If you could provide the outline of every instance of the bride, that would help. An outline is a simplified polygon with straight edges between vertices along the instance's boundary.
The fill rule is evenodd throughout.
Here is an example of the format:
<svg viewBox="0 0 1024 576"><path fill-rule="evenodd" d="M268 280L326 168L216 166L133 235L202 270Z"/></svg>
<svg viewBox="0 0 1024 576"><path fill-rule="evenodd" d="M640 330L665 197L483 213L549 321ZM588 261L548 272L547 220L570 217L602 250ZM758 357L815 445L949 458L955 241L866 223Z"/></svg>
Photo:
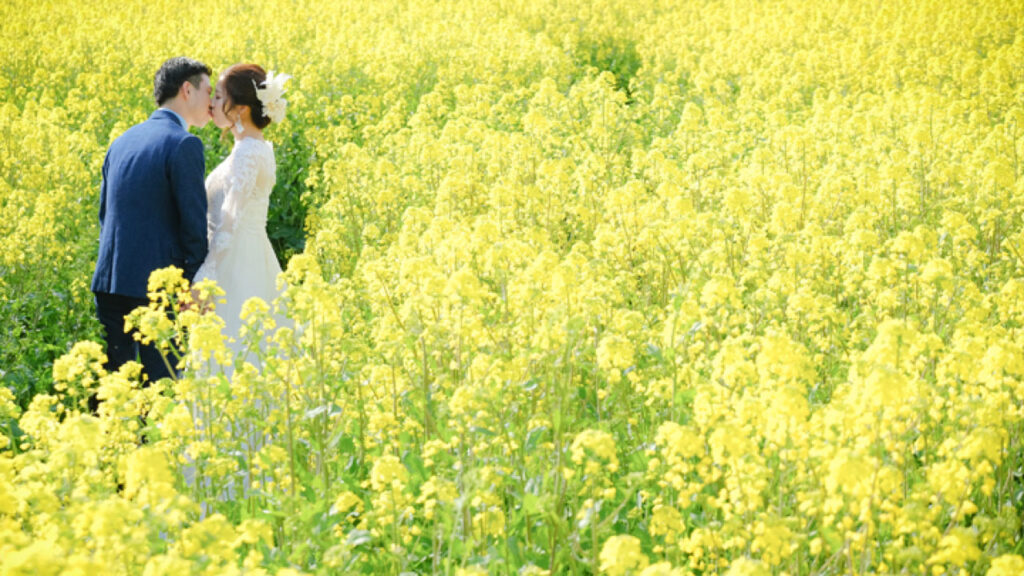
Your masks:
<svg viewBox="0 0 1024 576"><path fill-rule="evenodd" d="M280 122L284 118L286 102L282 97L284 83L290 76L269 74L256 64L237 64L224 71L217 82L212 108L213 121L219 128L230 130L235 140L229 156L210 173L206 180L209 252L194 279L214 279L225 292L225 301L217 307L217 313L225 321L225 333L236 341L228 347L238 354L245 349L239 340L240 314L244 301L257 296L270 304L278 295L276 281L281 269L266 232L269 201L276 177L276 166L272 144L264 139L263 130L272 122Z"/></svg>
<svg viewBox="0 0 1024 576"><path fill-rule="evenodd" d="M228 157L213 170L206 179L208 254L195 275L195 281L214 280L224 291L224 301L215 308L225 324L225 334L229 337L228 348L236 358L246 355L246 343L240 340L240 313L247 299L258 297L270 304L279 294L276 282L281 269L266 232L269 199L276 179L276 164L272 145L264 139L263 130L270 124L284 119L286 103L282 96L287 75L275 75L254 64L236 64L223 72L216 85L211 113L215 125L232 133L235 143ZM229 437L240 440L250 450L257 450L264 442L264 432L252 426L228 419ZM251 470L244 469L238 481L233 476L223 487L222 499L234 499L239 490L246 494L251 484ZM197 478L197 468L187 453L183 473L188 486L200 483L209 489L210 479ZM193 417L202 422L214 422L217 409L197 404L191 406ZM268 407L257 399L252 404L258 410L266 411ZM222 367L226 375L234 374L233 366ZM203 516L210 509L203 502Z"/></svg>

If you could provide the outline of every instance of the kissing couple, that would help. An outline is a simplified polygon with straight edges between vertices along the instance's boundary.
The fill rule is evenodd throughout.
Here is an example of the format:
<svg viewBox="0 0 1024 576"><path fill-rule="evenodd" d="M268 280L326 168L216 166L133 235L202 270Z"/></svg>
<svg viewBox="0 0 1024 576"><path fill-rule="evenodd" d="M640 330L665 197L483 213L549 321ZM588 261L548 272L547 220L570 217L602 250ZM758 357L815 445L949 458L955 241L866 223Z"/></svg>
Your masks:
<svg viewBox="0 0 1024 576"><path fill-rule="evenodd" d="M164 62L154 77L154 97L157 109L147 120L128 129L110 145L103 164L99 212L100 232L99 251L91 288L94 294L97 314L106 336L107 370L112 372L131 359L141 361L144 375L152 382L171 376L174 370L155 346L140 344L125 329L125 316L137 307L148 305L147 286L151 271L173 265L183 270L183 276L191 282L206 279L215 280L224 291L224 303L217 307L229 336L237 337L242 303L254 296L270 302L278 295L275 282L281 269L266 232L269 201L277 173L273 148L262 133L269 124L283 120L287 103L282 96L287 75L275 75L254 64L236 64L224 70L213 88L209 65L179 56ZM202 128L211 120L234 137L232 152L205 178L204 146L200 138L188 132L189 127Z"/></svg>

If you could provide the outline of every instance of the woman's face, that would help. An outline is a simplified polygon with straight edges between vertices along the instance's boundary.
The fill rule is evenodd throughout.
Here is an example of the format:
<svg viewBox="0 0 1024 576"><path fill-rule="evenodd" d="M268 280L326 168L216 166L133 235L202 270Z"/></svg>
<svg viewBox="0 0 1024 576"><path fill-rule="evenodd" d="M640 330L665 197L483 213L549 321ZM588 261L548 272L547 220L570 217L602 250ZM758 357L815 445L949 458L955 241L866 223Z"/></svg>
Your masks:
<svg viewBox="0 0 1024 576"><path fill-rule="evenodd" d="M214 124L219 128L224 129L230 128L234 122L228 118L224 110L229 106L229 102L224 84L224 80L222 76L216 85L212 105L212 115Z"/></svg>

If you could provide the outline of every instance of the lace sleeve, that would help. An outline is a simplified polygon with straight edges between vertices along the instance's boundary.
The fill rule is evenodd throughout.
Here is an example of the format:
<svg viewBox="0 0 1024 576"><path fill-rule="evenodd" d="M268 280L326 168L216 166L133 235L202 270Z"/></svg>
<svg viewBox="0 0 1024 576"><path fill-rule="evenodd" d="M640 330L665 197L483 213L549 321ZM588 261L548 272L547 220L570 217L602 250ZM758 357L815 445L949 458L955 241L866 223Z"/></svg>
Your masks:
<svg viewBox="0 0 1024 576"><path fill-rule="evenodd" d="M227 173L227 185L218 215L210 219L213 227L208 260L210 277L214 277L217 263L231 243L237 221L246 201L254 191L258 174L259 149L242 141L236 148L228 160Z"/></svg>
<svg viewBox="0 0 1024 576"><path fill-rule="evenodd" d="M216 265L214 258L212 256L212 251L214 244L214 238L222 223L223 191L208 196L207 237L209 250L207 255L195 276L193 280L198 281L204 279L215 279ZM208 179L206 187L210 188L210 182Z"/></svg>
<svg viewBox="0 0 1024 576"><path fill-rule="evenodd" d="M222 222L222 212L224 196L223 191L219 191L208 196L208 207L207 230L208 245L212 248L214 237ZM210 185L208 180L207 184L208 190Z"/></svg>

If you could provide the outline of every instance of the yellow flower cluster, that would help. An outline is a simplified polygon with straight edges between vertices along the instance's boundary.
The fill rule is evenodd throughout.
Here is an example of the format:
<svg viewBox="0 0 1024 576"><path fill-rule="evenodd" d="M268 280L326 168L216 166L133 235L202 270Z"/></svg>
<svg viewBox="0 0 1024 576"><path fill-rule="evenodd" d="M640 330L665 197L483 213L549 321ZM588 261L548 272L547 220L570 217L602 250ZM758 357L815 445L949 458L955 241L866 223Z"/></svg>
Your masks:
<svg viewBox="0 0 1024 576"><path fill-rule="evenodd" d="M737 2L571 0L351 2L263 0L243 6L201 0L174 8L137 0L36 4L14 0L0 7L0 324L0 574L347 574L351 573L733 575L849 573L1010 575L1024 571L1024 227L1024 10L1019 2ZM279 167L269 232L305 247L288 261L277 302L247 302L239 341L249 355L233 357L214 307L220 289L209 283L190 286L173 267L152 274L149 305L127 318L141 340L155 342L183 373L173 381L141 382L135 362L107 374L87 286L94 258L100 167L109 141L149 114L152 73L169 54L193 55L219 69L241 60L292 74L288 118L269 127ZM211 127L201 130L210 169L226 154L228 143Z"/></svg>

